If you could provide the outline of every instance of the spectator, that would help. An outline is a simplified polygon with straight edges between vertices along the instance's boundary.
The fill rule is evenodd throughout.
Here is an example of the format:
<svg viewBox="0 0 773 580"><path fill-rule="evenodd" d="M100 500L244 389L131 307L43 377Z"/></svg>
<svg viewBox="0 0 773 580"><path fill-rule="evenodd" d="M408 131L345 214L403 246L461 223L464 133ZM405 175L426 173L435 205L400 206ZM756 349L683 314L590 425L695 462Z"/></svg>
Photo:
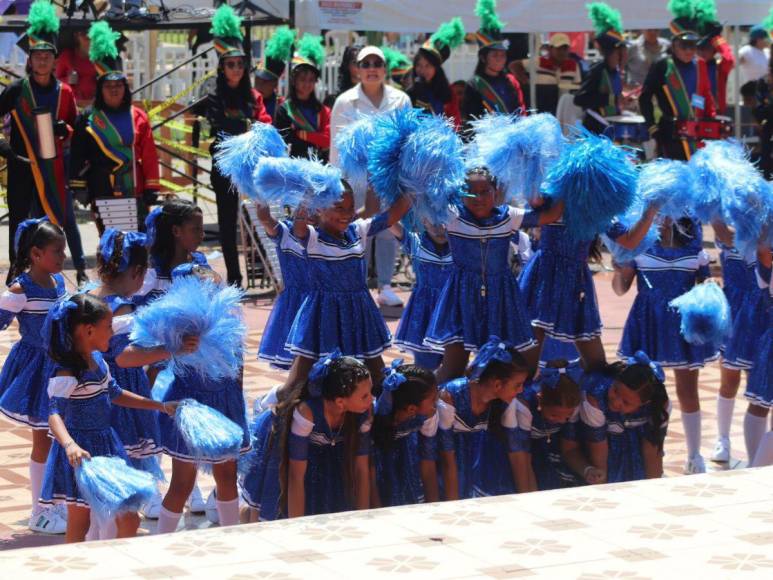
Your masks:
<svg viewBox="0 0 773 580"><path fill-rule="evenodd" d="M630 43L628 50L627 82L629 85L642 86L652 64L665 57L669 48L670 44L668 40L659 36L657 29L644 29L634 41Z"/></svg>
<svg viewBox="0 0 773 580"><path fill-rule="evenodd" d="M560 96L565 93L573 91L579 88L581 80L580 68L577 62L570 57L570 40L567 34L561 33L556 33L551 36L548 45L548 55L540 57L537 72L537 109L541 112L555 114Z"/></svg>
<svg viewBox="0 0 773 580"><path fill-rule="evenodd" d="M741 86L752 83L764 78L768 73L769 48L770 44L770 36L767 30L761 25L757 25L751 29L749 37L749 43L741 48L739 52L738 59L740 70L740 80Z"/></svg>
<svg viewBox="0 0 773 580"><path fill-rule="evenodd" d="M90 41L86 31L80 30L73 33L73 46L63 49L57 61L55 76L59 80L70 85L73 90L79 108L90 106L95 97L97 73L95 68L89 57Z"/></svg>
<svg viewBox="0 0 773 580"><path fill-rule="evenodd" d="M356 58L358 70L359 83L338 96L333 107L330 126L331 140L331 164L338 165L338 153L335 143L336 134L341 128L354 121L360 115L373 115L411 106L411 101L407 94L386 84L385 57L380 48L373 46L368 46L359 51ZM391 306L401 306L403 301L391 290L391 281L394 270L398 244L393 235L389 231L385 231L375 237L375 261L379 290L377 301L380 305ZM365 192L355 192L355 205L359 208L365 204Z"/></svg>
<svg viewBox="0 0 773 580"><path fill-rule="evenodd" d="M338 92L334 94L328 94L323 103L328 107L332 107L338 97L342 94L355 86L359 81L359 70L356 58L363 46L358 45L346 47L344 51L339 67L337 79L337 88Z"/></svg>

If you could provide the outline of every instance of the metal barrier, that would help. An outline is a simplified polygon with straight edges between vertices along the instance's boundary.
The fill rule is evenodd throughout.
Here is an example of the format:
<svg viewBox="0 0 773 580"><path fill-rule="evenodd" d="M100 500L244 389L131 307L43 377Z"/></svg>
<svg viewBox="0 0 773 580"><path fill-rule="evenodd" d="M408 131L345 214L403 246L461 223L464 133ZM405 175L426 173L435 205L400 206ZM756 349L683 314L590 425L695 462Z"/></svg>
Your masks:
<svg viewBox="0 0 773 580"><path fill-rule="evenodd" d="M246 265L247 288L262 288L273 287L278 294L284 287L275 243L271 240L257 217L257 207L253 201L245 199L241 201L241 209L239 217L241 245ZM271 206L272 215L278 216L283 214L284 209L276 204Z"/></svg>

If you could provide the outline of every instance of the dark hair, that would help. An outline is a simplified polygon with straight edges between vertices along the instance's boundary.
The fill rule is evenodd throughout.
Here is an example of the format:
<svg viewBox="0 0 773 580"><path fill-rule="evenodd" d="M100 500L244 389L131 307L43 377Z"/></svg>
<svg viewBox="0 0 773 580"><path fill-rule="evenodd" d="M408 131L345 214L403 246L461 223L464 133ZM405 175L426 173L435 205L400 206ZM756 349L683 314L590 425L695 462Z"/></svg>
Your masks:
<svg viewBox="0 0 773 580"><path fill-rule="evenodd" d="M588 253L588 262L595 264L601 264L603 261L603 244L600 236L596 235L590 245Z"/></svg>
<svg viewBox="0 0 773 580"><path fill-rule="evenodd" d="M424 90L437 97L445 104L449 102L452 98L452 94L449 82L439 59L430 51L419 49L414 58L412 71L414 83L415 90ZM427 83L415 72L417 64L419 58L423 58L429 62L434 66L436 72L431 81Z"/></svg>
<svg viewBox="0 0 773 580"><path fill-rule="evenodd" d="M363 47L359 45L346 47L342 56L338 71L337 82L338 87L337 88L339 94L344 92L354 86L349 69L350 64L355 61L358 53Z"/></svg>
<svg viewBox="0 0 773 580"><path fill-rule="evenodd" d="M555 386L551 388L546 387L543 382L540 386L540 402L542 407L550 407L575 408L581 404L582 400L580 387L568 374L564 373L559 378ZM552 360L547 363L547 368L554 369L568 368L568 362L565 360Z"/></svg>
<svg viewBox="0 0 773 580"><path fill-rule="evenodd" d="M215 94L219 101L227 108L244 109L245 104L249 105L250 111L246 116L251 119L253 117L252 110L255 107L256 101L252 88L247 60L245 58L245 64L244 73L241 78L237 87L233 89L228 86L225 76L223 66L223 59L221 58L218 63L217 69L216 88Z"/></svg>
<svg viewBox="0 0 773 580"><path fill-rule="evenodd" d="M397 372L403 374L407 380L397 389L392 392L392 413L383 415L375 415L373 426L373 440L375 445L385 451L390 449L394 442L394 413L411 405L420 405L428 396L432 389L436 388L437 383L434 373L420 366L409 364L398 366Z"/></svg>
<svg viewBox="0 0 773 580"><path fill-rule="evenodd" d="M119 272L120 263L124 257L123 250L124 232L120 232L115 238L114 249L109 261L105 261L100 250L97 253L97 268L98 274L103 281L108 282L117 278L121 272ZM128 263L128 268L136 267L147 268L148 264L148 252L146 246L136 245L132 245L129 250Z"/></svg>
<svg viewBox="0 0 773 580"><path fill-rule="evenodd" d="M49 355L59 366L74 373L77 377L84 371L88 369L88 362L76 350L76 345L73 339L73 332L79 326L85 324L95 324L112 312L105 301L91 294L81 293L68 298L70 302L76 304L77 308L66 311L64 324L52 324L51 331L51 338L49 346Z"/></svg>
<svg viewBox="0 0 773 580"><path fill-rule="evenodd" d="M289 88L288 92L290 101L294 103L299 102L294 84L295 76L299 71L308 70L312 72L316 75L317 80L319 80L319 73L313 68L307 65L300 65L291 70L290 77ZM317 112L322 108L314 90L312 92L308 101L314 108Z"/></svg>
<svg viewBox="0 0 773 580"><path fill-rule="evenodd" d="M298 385L276 406L276 413L279 418L280 488L280 510L287 514L288 475L289 467L289 438L294 412L300 403L312 398L309 392L309 380ZM332 361L328 373L321 383L321 398L330 401L340 397L346 398L352 395L360 382L371 377L366 365L353 357L343 356ZM358 417L352 413L346 413L341 430L343 436L346 460L343 466L343 478L348 498L354 497L354 466L359 443L359 434Z"/></svg>
<svg viewBox="0 0 773 580"><path fill-rule="evenodd" d="M673 238L673 244L677 247L685 247L696 243L698 234L696 222L689 218L683 217L672 224Z"/></svg>
<svg viewBox="0 0 773 580"><path fill-rule="evenodd" d="M110 109L105 103L102 91L106 77L102 77L97 80L95 97L93 107L102 110ZM132 95L127 78L122 79L125 88L124 95L121 103L116 110L121 111L125 111L129 110L132 102Z"/></svg>
<svg viewBox="0 0 773 580"><path fill-rule="evenodd" d="M15 259L9 273L9 280L13 280L26 271L31 265L30 251L33 247L41 249L55 242L65 240L65 234L61 227L48 221L42 221L28 228L21 234Z"/></svg>
<svg viewBox="0 0 773 580"><path fill-rule="evenodd" d="M202 210L191 201L178 198L171 198L164 203L156 220L154 240L150 250L150 254L153 265L164 273L168 271L175 252L175 243L172 231L173 226L180 226L191 220L195 214L202 214Z"/></svg>
<svg viewBox="0 0 773 580"><path fill-rule="evenodd" d="M485 74L485 62L487 54L493 49L487 48L481 48L478 53L478 61L474 71L474 75L481 76ZM499 74L498 76L505 76L507 73L507 65Z"/></svg>
<svg viewBox="0 0 773 580"><path fill-rule="evenodd" d="M639 363L629 364L619 361L610 365L608 371L616 380L623 384L629 389L637 393L642 404L648 404L650 412L648 431L652 434L658 448L662 452L665 434L660 427L670 418L667 409L669 398L664 384L649 365Z"/></svg>

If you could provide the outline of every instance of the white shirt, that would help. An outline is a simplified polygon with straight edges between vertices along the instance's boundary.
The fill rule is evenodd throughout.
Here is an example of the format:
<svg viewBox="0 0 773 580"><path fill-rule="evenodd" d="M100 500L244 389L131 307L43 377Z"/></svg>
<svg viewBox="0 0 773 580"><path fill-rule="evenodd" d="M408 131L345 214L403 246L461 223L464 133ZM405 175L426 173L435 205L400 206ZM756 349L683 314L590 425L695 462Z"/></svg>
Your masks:
<svg viewBox="0 0 773 580"><path fill-rule="evenodd" d="M751 45L747 44L739 50L740 81L742 86L748 82L758 80L765 77L768 72L769 49L762 50Z"/></svg>
<svg viewBox="0 0 773 580"><path fill-rule="evenodd" d="M384 85L384 92L380 105L376 106L364 93L360 83L338 96L334 104L331 115L330 128L331 145L330 150L330 164L338 166L338 151L334 141L339 130L355 120L361 115L377 114L411 106L411 101L406 93L388 85Z"/></svg>

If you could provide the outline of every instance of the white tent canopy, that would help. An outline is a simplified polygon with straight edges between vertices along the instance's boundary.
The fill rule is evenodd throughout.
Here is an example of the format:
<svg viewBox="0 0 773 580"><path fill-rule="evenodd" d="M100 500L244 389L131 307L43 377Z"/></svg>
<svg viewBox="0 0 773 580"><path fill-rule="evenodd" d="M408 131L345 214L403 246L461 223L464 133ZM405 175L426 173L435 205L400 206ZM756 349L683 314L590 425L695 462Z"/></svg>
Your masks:
<svg viewBox="0 0 773 580"><path fill-rule="evenodd" d="M461 16L468 31L477 30L478 20L474 15L476 0L296 0L295 20L297 26L303 30L316 31L322 29L383 31L409 33L429 32L435 30L439 24L456 16ZM586 9L587 0L498 0L498 13L506 25L506 32L520 32L583 31L591 28ZM651 2L645 0L611 0L610 4L621 11L625 29L666 28L670 19L666 0ZM770 0L717 0L719 19L724 25L752 25L763 21L773 4ZM276 6L286 3L276 0L270 3Z"/></svg>

